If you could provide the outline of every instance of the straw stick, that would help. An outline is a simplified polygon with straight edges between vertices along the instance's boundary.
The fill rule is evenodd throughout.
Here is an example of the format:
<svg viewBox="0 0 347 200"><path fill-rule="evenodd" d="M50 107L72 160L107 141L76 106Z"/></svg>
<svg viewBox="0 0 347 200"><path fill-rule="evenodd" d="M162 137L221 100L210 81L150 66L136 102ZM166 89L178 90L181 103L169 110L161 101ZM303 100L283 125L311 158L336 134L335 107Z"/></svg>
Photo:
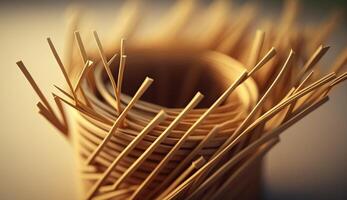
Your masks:
<svg viewBox="0 0 347 200"><path fill-rule="evenodd" d="M216 125L212 130L208 132L208 133L200 143L185 157L165 179L160 185L160 186L155 189L151 194L156 194L163 188L168 185L171 181L177 177L177 176L189 162L193 161L192 160L204 147L220 130L222 128L220 125ZM164 195L168 194L166 193L162 193L161 196ZM150 197L151 197L151 195L147 195ZM170 191L165 191L168 192Z"/></svg>
<svg viewBox="0 0 347 200"><path fill-rule="evenodd" d="M294 95L289 98L285 101L278 105L274 107L264 114L257 120L253 123L231 143L229 144L220 152L213 158L209 161L201 168L185 181L181 184L181 187L187 187L193 180L199 176L205 171L212 167L223 158L228 151L232 149L239 140L241 138L252 130L259 124L273 116L279 112L283 108L290 104L293 101L301 97L315 89L327 83L333 79L335 75L332 73L313 83ZM176 193L182 189L182 188L179 187L171 193Z"/></svg>
<svg viewBox="0 0 347 200"><path fill-rule="evenodd" d="M63 124L66 130L65 134L68 135L68 122L66 116L61 100L55 96L53 96L55 102L61 115Z"/></svg>
<svg viewBox="0 0 347 200"><path fill-rule="evenodd" d="M328 101L329 98L326 95L326 97L322 99L314 104L309 106L294 116L289 120L278 127L269 131L269 132L264 134L264 136L263 136L248 146L221 167L201 185L200 185L198 189L193 192L187 199L190 199L202 192L204 188L206 188L210 183L224 172L228 166L230 167L232 163L236 162L240 160L245 156L252 152L260 145L274 138L278 137L278 135L282 133L288 128L299 120L306 116L314 110L316 109L323 104ZM215 158L212 158L208 163L201 168L198 172L193 175L187 180L184 182L188 182L189 180L194 178L195 174L199 174L198 173L200 170L201 172L208 167L209 163L212 163ZM182 190L182 188L178 188L181 187L185 187L182 183L176 190L176 194L178 190ZM173 195L175 193L173 192L172 192Z"/></svg>
<svg viewBox="0 0 347 200"><path fill-rule="evenodd" d="M77 98L76 93L75 93L71 82L68 76L65 68L55 48L50 38L48 36L47 41L52 52L62 72L66 81L71 92L73 96L75 101L77 102Z"/></svg>
<svg viewBox="0 0 347 200"><path fill-rule="evenodd" d="M90 105L89 107L85 105L79 100L76 101L78 105L74 107L78 108L77 109L77 110L82 109L88 112L89 112L90 115L95 115L100 117L104 119L106 119L106 121L104 120L102 121L106 122L110 122L110 120L108 120L97 112L92 109ZM55 89L56 88L62 93L73 101L74 101L74 100L72 96L64 90L58 86L54 85ZM55 95L54 93L53 95Z"/></svg>
<svg viewBox="0 0 347 200"><path fill-rule="evenodd" d="M338 75L339 75L341 71L345 66L346 68L347 62L347 48L342 51L342 52L337 58L335 62L332 66L330 71L333 72L334 72Z"/></svg>
<svg viewBox="0 0 347 200"><path fill-rule="evenodd" d="M88 57L84 46L80 35L79 31L75 31L74 34L75 38L77 42L78 50L79 48L80 55L82 59L83 63L87 63L88 59Z"/></svg>
<svg viewBox="0 0 347 200"><path fill-rule="evenodd" d="M165 191L160 194L161 195L156 198L157 199L159 200L162 199L171 191L175 188L184 180L195 170L198 169L205 164L206 161L204 157L200 156L199 158L192 162L190 166L179 175L170 186L165 189Z"/></svg>
<svg viewBox="0 0 347 200"><path fill-rule="evenodd" d="M161 161L148 177L145 180L137 189L133 194L131 198L135 199L140 195L142 190L150 184L150 183L155 177L165 166L169 161L175 154L183 144L188 137L194 132L196 128L204 122L204 121L209 115L211 113L228 98L230 94L235 90L244 79L247 75L247 72L243 72L239 77L213 104L210 108L203 113L199 118L189 129L180 139L170 151Z"/></svg>
<svg viewBox="0 0 347 200"><path fill-rule="evenodd" d="M115 199L119 198L124 195L126 195L132 192L139 186L136 185L132 185L134 186L131 186L127 188L116 190L118 191L114 191L107 193L103 194L93 197L93 200L100 200Z"/></svg>
<svg viewBox="0 0 347 200"><path fill-rule="evenodd" d="M45 96L34 80L31 75L22 61L19 61L16 63L34 90L44 105L38 105L41 111L40 113L59 130L65 135L67 135L67 123L65 123L65 119L63 124L62 125L55 113ZM64 120L64 113L59 107L57 103L60 112L63 118Z"/></svg>
<svg viewBox="0 0 347 200"><path fill-rule="evenodd" d="M260 30L257 30L256 33L254 40L252 44L251 51L248 59L248 63L247 67L255 66L257 64L262 48L264 41L265 34L264 31Z"/></svg>
<svg viewBox="0 0 347 200"><path fill-rule="evenodd" d="M64 103L68 105L73 108L79 112L84 114L91 118L104 123L113 123L108 119L99 114L96 114L88 110L87 110L79 105L75 105L66 100L58 95L51 93L59 98L63 103Z"/></svg>
<svg viewBox="0 0 347 200"><path fill-rule="evenodd" d="M32 87L36 93L39 97L42 102L45 106L52 114L54 113L53 110L45 96L40 89L37 84L34 80L31 75L28 71L26 67L22 61L19 61L16 63Z"/></svg>
<svg viewBox="0 0 347 200"><path fill-rule="evenodd" d="M111 63L112 62L107 62L107 59L103 49L103 47L100 40L98 35L96 31L93 31L94 38L96 42L98 47L98 51L105 69L108 76L110 80L114 93L116 100L116 104L115 108L117 109L118 113L120 113L120 98L118 93L117 92L117 88L116 83L112 74L112 72L109 67Z"/></svg>
<svg viewBox="0 0 347 200"><path fill-rule="evenodd" d="M125 65L127 56L125 54L125 49L124 45L125 39L121 39L120 52L120 58L118 74L117 85L117 92L119 96L120 97L121 97L121 93L123 77Z"/></svg>
<svg viewBox="0 0 347 200"><path fill-rule="evenodd" d="M153 79L147 77L142 84L138 90L132 98L128 105L126 106L124 110L118 117L112 126L110 130L103 140L88 158L86 162L87 166L88 165L92 164L94 160L98 155L102 149L108 142L109 141L116 130L121 124L126 116L130 110L139 99L153 82Z"/></svg>
<svg viewBox="0 0 347 200"><path fill-rule="evenodd" d="M347 78L347 72L345 72L339 76L332 82L330 86L331 86L331 87L336 85L342 82L343 80L344 82Z"/></svg>
<svg viewBox="0 0 347 200"><path fill-rule="evenodd" d="M118 76L117 85L117 92L119 96L120 97L121 97L121 93L122 85L123 77L125 65L126 60L127 56L125 55L121 55L120 63L119 68ZM120 109L122 108L120 107L119 107Z"/></svg>
<svg viewBox="0 0 347 200"><path fill-rule="evenodd" d="M314 104L309 106L305 109L283 124L276 128L266 133L262 137L246 147L245 149L231 159L216 171L214 172L212 176L208 176L210 177L194 191L187 199L190 199L197 195L210 185L215 180L229 169L232 165L232 163L236 164L237 162L250 153L259 146L263 144L271 139L278 137L279 134L283 133L285 129L286 129L292 125L296 122L304 117L311 112L316 109L323 104L328 101L329 97L325 97L318 102Z"/></svg>
<svg viewBox="0 0 347 200"><path fill-rule="evenodd" d="M39 109L39 114L40 114L55 127L66 136L67 136L67 132L66 127L62 124L61 123L55 116L51 114L41 102L39 102L38 101L37 106Z"/></svg>
<svg viewBox="0 0 347 200"><path fill-rule="evenodd" d="M102 175L100 179L96 182L88 192L86 197L84 198L86 199L90 199L93 197L100 187L115 168L119 162L120 161L129 154L148 133L166 118L166 114L162 109L136 137L129 143L126 147L116 158Z"/></svg>
<svg viewBox="0 0 347 200"><path fill-rule="evenodd" d="M311 71L301 83L300 83L298 87L294 89L294 93L295 93L300 90L301 90L303 86L307 83L312 76L314 72L315 71ZM291 117L291 115L295 107L296 103L296 101L292 103L289 107L288 112L287 111L285 118L284 116L284 120L286 120Z"/></svg>
<svg viewBox="0 0 347 200"><path fill-rule="evenodd" d="M264 144L264 142L260 143L258 143L254 146L249 146L253 148L247 148L248 151L241 152L245 154L238 154L241 156L234 157L229 160L221 167L217 169L217 171L204 182L200 187L187 197L187 199L193 199L200 193L217 181L217 179L226 173L228 169L229 169L237 164L243 158L251 153L255 152L254 153L249 159L255 158L259 158L272 148L278 141L279 140L275 137L271 137L267 144Z"/></svg>
<svg viewBox="0 0 347 200"><path fill-rule="evenodd" d="M93 64L93 62L89 60L88 59L85 63L83 68L80 74L74 87L74 92L76 93L77 91L80 87L80 85L82 81L85 76L85 75L88 70Z"/></svg>
<svg viewBox="0 0 347 200"><path fill-rule="evenodd" d="M272 58L276 55L276 50L273 46L262 59L256 64L248 74L247 76L250 77L263 66Z"/></svg>
<svg viewBox="0 0 347 200"><path fill-rule="evenodd" d="M156 148L171 132L180 122L193 108L197 106L200 101L202 100L203 96L200 92L198 92L189 103L180 113L170 124L159 137L156 138L156 139L134 163L122 174L112 186L112 190L114 190L118 188L121 183L135 171L137 170L137 169L143 162Z"/></svg>
<svg viewBox="0 0 347 200"><path fill-rule="evenodd" d="M297 78L294 83L294 86L297 86L305 74L306 73L309 71L311 71L313 68L324 55L328 50L329 49L328 45L327 47L323 47L321 44L310 58L305 64L304 66L297 76Z"/></svg>
<svg viewBox="0 0 347 200"><path fill-rule="evenodd" d="M244 162L231 176L226 179L220 187L218 187L217 191L215 191L212 197L209 198L212 200L218 199L220 195L221 195L229 189L232 184L236 179L239 176L248 169L258 160L262 158L276 143L280 139L274 139L268 144L264 147L258 151Z"/></svg>
<svg viewBox="0 0 347 200"><path fill-rule="evenodd" d="M287 58L280 71L274 80L261 98L257 103L256 105L248 115L245 120L241 123L232 136L225 141L222 146L220 146L215 154L217 154L230 142L243 131L244 128L249 125L249 124L253 119L254 117L262 107L265 101L274 89L285 73L290 65L289 64L292 59L294 54L294 50L291 50ZM239 146L240 149L243 145L243 142L241 142Z"/></svg>
<svg viewBox="0 0 347 200"><path fill-rule="evenodd" d="M269 95L273 90L277 84L281 79L281 78L286 71L292 58L293 58L294 52L291 50L287 58L280 71L275 79L261 98L257 103L255 106L243 121L234 132L231 137L228 138L217 150L213 155L212 158L217 155L221 151L231 142L243 131L245 127L247 127L254 117L259 111L262 107L265 101ZM197 180L196 181L190 190L192 190L198 185L200 185L200 183L205 177L208 173L204 173L206 174L204 175ZM243 145L242 141L239 145L239 149ZM226 124L227 123L223 123L222 126Z"/></svg>

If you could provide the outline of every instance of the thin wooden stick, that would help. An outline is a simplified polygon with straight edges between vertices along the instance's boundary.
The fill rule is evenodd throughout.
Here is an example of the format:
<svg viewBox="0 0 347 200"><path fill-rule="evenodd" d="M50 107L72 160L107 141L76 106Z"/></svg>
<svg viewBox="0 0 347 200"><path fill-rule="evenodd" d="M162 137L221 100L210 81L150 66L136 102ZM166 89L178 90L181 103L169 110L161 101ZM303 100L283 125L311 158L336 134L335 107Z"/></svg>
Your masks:
<svg viewBox="0 0 347 200"><path fill-rule="evenodd" d="M152 194L159 194L156 192L158 192L175 178L189 162L193 159L216 134L220 131L221 127L220 125L216 125L204 138L185 158L180 162L170 174L170 175L165 178L164 182L161 183L160 186L153 190ZM168 192L170 192L172 188L169 191L167 188L166 193L161 193L161 197L165 196ZM147 195L150 197L151 197L151 195Z"/></svg>
<svg viewBox="0 0 347 200"><path fill-rule="evenodd" d="M62 124L61 123L56 117L51 114L41 102L39 102L38 101L37 106L39 109L39 114L40 114L55 127L66 136L67 136L66 131L66 127Z"/></svg>
<svg viewBox="0 0 347 200"><path fill-rule="evenodd" d="M210 160L201 168L185 181L181 184L181 186L177 188L173 191L172 190L172 194L174 194L182 190L182 188L180 187L187 187L193 180L199 176L206 170L213 166L213 165L221 160L229 150L231 150L241 137L242 137L263 121L268 119L278 113L283 108L290 104L293 101L301 97L315 89L325 84L333 79L335 75L334 73L331 73L319 80L314 83L313 83L302 90L296 94L295 94L289 98L287 100L276 106L271 109L263 115L256 121L252 124L231 143L224 148L220 153Z"/></svg>
<svg viewBox="0 0 347 200"><path fill-rule="evenodd" d="M124 110L118 117L112 126L110 130L103 140L88 158L86 162L87 166L88 165L92 164L94 160L102 150L103 147L106 146L106 145L111 138L114 133L121 124L126 116L130 110L139 99L153 82L153 79L147 77L142 84L129 103L125 108Z"/></svg>
<svg viewBox="0 0 347 200"><path fill-rule="evenodd" d="M334 79L330 85L325 89L326 90L321 92L323 93L319 95L324 96L326 96L334 86L346 80L347 78L347 72L344 73ZM314 98L313 96L312 98Z"/></svg>
<svg viewBox="0 0 347 200"><path fill-rule="evenodd" d="M330 86L332 87L342 82L343 80L344 82L347 78L347 72L345 72L342 74L333 81Z"/></svg>
<svg viewBox="0 0 347 200"><path fill-rule="evenodd" d="M57 95L53 93L52 94L56 96L64 103L68 105L73 108L79 112L84 114L91 118L104 123L113 123L108 119L106 118L101 115L97 114L94 114L94 113L84 109L84 108L79 105L77 105L77 106L71 103L58 95Z"/></svg>
<svg viewBox="0 0 347 200"><path fill-rule="evenodd" d="M154 128L166 118L166 114L162 109L136 137L129 143L126 147L116 158L109 166L106 171L102 174L101 178L97 180L97 181L88 192L85 198L86 199L91 199L96 193L100 187L108 177L115 168L119 162L120 161L129 154L144 137Z"/></svg>
<svg viewBox="0 0 347 200"><path fill-rule="evenodd" d="M267 142L271 139L278 137L279 134L283 133L283 131L308 114L319 107L329 99L330 98L326 97L315 104L311 105L307 108L285 123L276 128L272 130L256 141L249 145L237 155L235 156L221 167L211 176L192 193L187 199L191 199L193 198L201 192L215 181L218 177L219 176L223 175L228 169L234 165L231 164L235 164L245 156L252 152L261 145Z"/></svg>
<svg viewBox="0 0 347 200"><path fill-rule="evenodd" d="M189 129L180 139L170 151L161 161L148 177L145 180L136 190L132 195L131 199L136 199L141 193L150 183L156 176L165 166L175 154L183 144L186 140L195 130L198 126L200 126L209 115L211 113L228 98L230 94L234 91L244 79L247 75L247 72L243 72L239 77L230 87L215 101L211 107L202 114L199 118Z"/></svg>
<svg viewBox="0 0 347 200"><path fill-rule="evenodd" d="M170 124L163 132L160 136L156 138L156 139L145 151L117 180L112 186L112 190L114 190L118 188L122 182L134 172L142 163L156 148L171 132L180 122L193 108L197 106L200 101L202 100L203 96L200 92L198 92L189 103L180 113Z"/></svg>
<svg viewBox="0 0 347 200"><path fill-rule="evenodd" d="M62 72L66 81L71 92L73 96L75 101L77 102L77 98L76 93L75 93L71 82L68 76L65 68L55 48L50 38L47 38L47 41L52 52Z"/></svg>
<svg viewBox="0 0 347 200"><path fill-rule="evenodd" d="M347 48L342 51L342 52L337 58L335 62L332 66L330 71L333 72L334 72L338 75L339 75L341 71L345 66L346 68L347 62Z"/></svg>
<svg viewBox="0 0 347 200"><path fill-rule="evenodd" d="M277 54L275 53L277 53L275 48L273 46L262 59L256 64L248 74L247 76L250 77L263 66Z"/></svg>
<svg viewBox="0 0 347 200"><path fill-rule="evenodd" d="M28 71L26 67L22 61L19 61L16 63L32 87L36 93L39 97L42 102L49 111L53 114L54 112L48 101L45 96L40 89L37 84L34 80L31 75Z"/></svg>
<svg viewBox="0 0 347 200"><path fill-rule="evenodd" d="M56 104L61 115L61 116L63 123L64 126L66 130L65 134L68 136L68 123L64 109L62 103L60 99L53 95L54 100Z"/></svg>
<svg viewBox="0 0 347 200"><path fill-rule="evenodd" d="M87 63L88 59L88 57L84 46L80 35L79 31L75 31L74 33L75 39L76 39L80 54L80 55L82 59L83 63Z"/></svg>
<svg viewBox="0 0 347 200"><path fill-rule="evenodd" d="M274 80L261 98L246 118L240 125L236 130L232 136L233 137L228 138L225 143L224 142L222 146L220 146L215 154L215 155L219 153L224 147L243 131L244 128L249 125L249 124L253 119L256 114L262 107L265 102L265 101L274 89L285 73L288 69L290 63L293 58L294 52L295 51L291 50L287 58L280 71ZM242 141L241 141L237 151L244 145Z"/></svg>
<svg viewBox="0 0 347 200"><path fill-rule="evenodd" d="M314 72L315 71L311 71L306 77L299 85L298 87L294 89L294 93L295 93L300 90L301 90L303 86L307 83L312 76ZM285 117L284 118L285 121L290 118L293 111L295 107L297 101L293 102L289 107L288 112L287 112Z"/></svg>
<svg viewBox="0 0 347 200"><path fill-rule="evenodd" d="M212 197L208 198L210 199L214 199L224 191L226 190L226 189L235 178L236 177L248 167L257 160L264 156L264 155L278 143L278 138L274 138L267 143L269 144L265 144L265 146L260 147L260 149L253 154L250 158L247 158L246 162L241 165L234 173L232 176L228 177L226 181L224 182L223 182L222 186L218 187L218 190L214 192ZM230 166L226 166L226 168L230 168ZM223 167L225 166L224 164Z"/></svg>
<svg viewBox="0 0 347 200"><path fill-rule="evenodd" d="M60 131L65 135L67 136L67 124L63 125L59 120L49 103L45 96L40 89L37 84L34 80L22 61L19 61L16 63L34 90L44 105L38 105L39 109L41 110L40 114L42 115L50 122ZM64 118L64 112L61 112L62 117Z"/></svg>
<svg viewBox="0 0 347 200"><path fill-rule="evenodd" d="M80 87L80 85L82 81L85 76L85 75L88 70L93 64L93 62L89 60L88 59L85 63L83 68L80 74L74 87L74 92L77 93L77 91Z"/></svg>
<svg viewBox="0 0 347 200"><path fill-rule="evenodd" d="M103 47L100 40L98 35L96 31L93 31L94 38L97 44L99 53L100 56L105 69L108 76L110 80L114 93L116 99L116 103L115 107L117 110L119 114L120 112L120 98L118 93L117 92L117 87L116 83L112 74L112 72L109 67L111 63L106 61L108 60L107 59L103 49Z"/></svg>
<svg viewBox="0 0 347 200"><path fill-rule="evenodd" d="M294 83L294 86L297 86L300 82L303 77L307 72L312 70L313 68L324 55L328 50L329 49L328 45L327 47L325 47L322 45L321 44L310 58L305 64L304 66L297 76L297 78Z"/></svg>
<svg viewBox="0 0 347 200"><path fill-rule="evenodd" d="M262 48L264 41L265 34L264 31L260 30L257 30L256 33L254 40L252 44L251 51L248 60L248 67L255 66L257 64Z"/></svg>
<svg viewBox="0 0 347 200"><path fill-rule="evenodd" d="M111 122L97 112L92 109L90 105L89 107L85 105L79 100L77 100L77 104L78 104L76 108L78 109L76 110L83 109L85 111L89 112L90 115L95 115L100 117L101 118L106 119L106 121L104 120L102 121L107 122ZM74 101L73 97L68 93L64 90L58 86L56 85L53 86L56 88L62 93L73 101ZM54 93L53 95L55 95Z"/></svg>
<svg viewBox="0 0 347 200"><path fill-rule="evenodd" d="M118 76L117 85L117 92L119 95L119 97L121 97L121 93L122 85L123 77L125 66L126 59L127 57L126 55L122 55L120 61Z"/></svg>
<svg viewBox="0 0 347 200"><path fill-rule="evenodd" d="M328 101L329 97L325 97L318 102L312 105L310 105L305 109L283 124L276 128L272 130L271 130L259 139L249 145L238 154L235 156L221 167L211 176L192 193L187 199L191 199L193 198L200 193L212 183L220 176L229 168L234 164L235 164L244 157L251 153L261 145L270 140L274 138L277 138L279 134L283 133L284 131L299 120L301 119L323 104ZM203 168L200 169L203 169L206 165L207 167L208 162Z"/></svg>
<svg viewBox="0 0 347 200"><path fill-rule="evenodd" d="M93 197L93 200L100 200L115 199L120 198L120 196L128 194L132 192L139 186L136 185L135 185L128 187L129 188L120 189L116 191L114 191Z"/></svg>
<svg viewBox="0 0 347 200"><path fill-rule="evenodd" d="M277 84L281 79L281 78L286 71L289 66L289 64L292 59L294 54L294 50L291 50L287 58L280 71L275 79L264 94L251 111L243 121L234 132L231 137L228 138L217 150L212 156L212 158L217 155L231 142L240 134L241 134L244 129L245 128L250 124L254 117L259 111L262 107L264 103L267 98L271 93ZM207 172L196 180L193 185L189 190L190 191L194 190L195 188L201 184L201 180L202 182L206 177L209 172ZM243 146L243 142L241 142L238 148L240 148ZM222 124L220 126L224 126L228 123L226 122ZM262 62L261 60L260 63Z"/></svg>
<svg viewBox="0 0 347 200"><path fill-rule="evenodd" d="M175 179L173 183L168 187L165 190L165 191L160 194L161 195L156 198L158 200L162 199L171 191L175 188L184 180L195 170L198 169L204 165L206 161L204 157L202 156L200 156L197 160L193 161L189 167L181 173L181 175Z"/></svg>

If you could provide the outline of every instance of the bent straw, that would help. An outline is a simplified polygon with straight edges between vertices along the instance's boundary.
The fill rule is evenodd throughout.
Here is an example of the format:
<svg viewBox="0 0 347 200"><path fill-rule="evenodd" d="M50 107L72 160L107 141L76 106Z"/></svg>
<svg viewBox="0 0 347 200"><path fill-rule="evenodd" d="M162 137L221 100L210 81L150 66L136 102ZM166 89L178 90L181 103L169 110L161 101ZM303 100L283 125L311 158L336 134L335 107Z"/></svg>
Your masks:
<svg viewBox="0 0 347 200"><path fill-rule="evenodd" d="M136 146L148 133L166 118L166 114L162 109L136 137L129 143L126 147L116 158L109 166L107 169L92 187L87 194L85 199L91 199L93 196L111 173L115 168L121 159L127 156Z"/></svg>
<svg viewBox="0 0 347 200"><path fill-rule="evenodd" d="M136 199L141 193L150 183L169 161L172 157L179 149L183 144L188 137L189 136L194 132L196 128L204 122L204 121L209 115L211 113L228 98L231 93L238 87L241 82L245 80L245 77L247 77L247 72L243 72L234 82L231 86L229 86L227 90L215 101L211 107L202 114L199 118L179 140L170 151L161 161L153 171L149 175L144 181L136 190L132 195L131 199Z"/></svg>
<svg viewBox="0 0 347 200"><path fill-rule="evenodd" d="M136 170L142 163L155 149L171 132L180 122L192 109L196 107L201 100L202 100L203 96L200 92L198 92L189 103L180 113L170 124L163 132L160 136L156 138L156 139L141 155L117 180L111 187L111 190L114 190L118 188L120 184Z"/></svg>
<svg viewBox="0 0 347 200"><path fill-rule="evenodd" d="M98 155L104 146L107 144L111 137L114 132L120 126L127 114L134 105L144 93L152 83L153 81L153 79L146 77L146 78L140 87L132 98L129 103L125 108L120 114L112 126L110 130L103 140L93 152L87 159L86 161L86 165L88 165L92 164L94 160Z"/></svg>
<svg viewBox="0 0 347 200"><path fill-rule="evenodd" d="M186 187L196 178L200 175L206 170L211 167L222 159L229 150L231 150L238 141L242 137L253 129L259 124L265 120L273 116L278 113L282 109L291 103L295 100L303 96L317 88L327 83L333 79L335 75L336 74L332 73L327 75L321 79L313 83L302 90L296 94L295 94L283 102L274 107L261 116L258 120L253 123L231 143L226 146L221 152L209 161L201 168L190 177L181 184L181 187ZM180 192L180 188L176 188L172 193Z"/></svg>

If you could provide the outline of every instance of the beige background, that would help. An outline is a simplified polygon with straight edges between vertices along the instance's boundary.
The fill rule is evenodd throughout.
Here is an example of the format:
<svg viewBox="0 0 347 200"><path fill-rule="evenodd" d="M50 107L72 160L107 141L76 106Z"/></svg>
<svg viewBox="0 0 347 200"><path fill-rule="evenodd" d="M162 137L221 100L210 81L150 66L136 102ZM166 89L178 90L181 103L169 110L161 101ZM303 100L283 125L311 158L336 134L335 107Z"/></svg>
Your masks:
<svg viewBox="0 0 347 200"><path fill-rule="evenodd" d="M0 58L1 62L0 83L1 92L0 105L1 114L0 118L1 132L0 157L1 161L0 170L0 199L77 199L75 168L72 149L67 141L37 113L36 104L38 99L14 62L22 59L43 90L47 92L53 90L52 83L63 84L63 78L48 48L45 38L51 36L59 52L63 52L63 45L65 22L64 13L65 5L53 7L47 6L24 6L5 5L0 8ZM280 144L275 147L267 158L265 173L265 195L267 199L318 199L346 199L347 175L347 87L346 83L334 90L331 95L331 100L321 108L288 130L283 136ZM113 16L116 9L112 7L101 7L88 10L95 18L95 22L103 24L104 27L100 26L94 27L102 34L105 30L105 16ZM335 36L334 44L338 47L328 54L332 55L347 41L342 37L347 33L342 31ZM99 15L95 15L100 8L104 9Z"/></svg>

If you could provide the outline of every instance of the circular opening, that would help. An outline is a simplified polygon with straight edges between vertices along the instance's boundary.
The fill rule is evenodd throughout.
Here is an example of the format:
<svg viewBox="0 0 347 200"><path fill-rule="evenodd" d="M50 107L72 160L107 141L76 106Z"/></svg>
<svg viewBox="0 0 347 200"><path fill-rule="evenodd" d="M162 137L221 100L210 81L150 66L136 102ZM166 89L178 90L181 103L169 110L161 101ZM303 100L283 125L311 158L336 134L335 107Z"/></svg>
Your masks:
<svg viewBox="0 0 347 200"><path fill-rule="evenodd" d="M198 108L203 108L210 107L213 103L226 89L229 85L230 80L226 80L226 76L220 74L221 70L216 70L216 66L213 66L197 56L198 52L191 52L187 55L187 50L182 51L148 50L128 50L125 69L123 77L122 93L129 96L133 96L145 78L149 77L155 80L141 98L142 100L169 108L181 108L186 106L187 104L198 91L205 95ZM118 66L119 60L115 59L111 66L116 79L118 76ZM105 73L104 75L105 81L109 81Z"/></svg>

